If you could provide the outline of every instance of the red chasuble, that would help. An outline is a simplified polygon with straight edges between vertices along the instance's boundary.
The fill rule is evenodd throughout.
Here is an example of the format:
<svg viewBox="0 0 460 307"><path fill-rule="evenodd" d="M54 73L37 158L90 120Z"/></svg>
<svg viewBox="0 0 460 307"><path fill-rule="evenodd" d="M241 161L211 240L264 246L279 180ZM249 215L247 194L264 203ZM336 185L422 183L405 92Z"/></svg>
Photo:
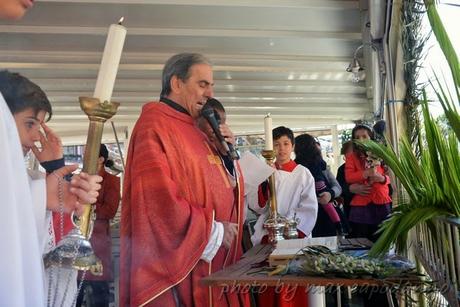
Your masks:
<svg viewBox="0 0 460 307"><path fill-rule="evenodd" d="M208 306L213 301L215 306L224 306L228 304L225 297L216 297L217 290L211 293L210 288L200 285L199 280L212 272L222 269L228 251L221 247L211 263L207 263L200 259L210 236L213 218L217 221L237 221L237 216L242 215L234 206L234 192L221 161L211 149L206 137L195 125L193 120L189 115L181 113L164 104L154 102L145 105L133 131L130 143L124 183L121 229L121 247L120 306L175 306L177 302L185 306Z"/></svg>
<svg viewBox="0 0 460 307"><path fill-rule="evenodd" d="M237 173L236 177L236 185L234 188L234 192L235 198L232 212L228 221L238 224L238 231L237 236L234 240L230 250L221 247L212 262L212 272L219 271L228 266L238 261L241 257L243 253L242 242L244 219L244 183L241 169L238 161L235 161L234 166ZM213 307L226 306L250 306L250 301L248 293L239 293L234 289L228 289L225 291L221 291L225 288L219 287L213 287L212 290L213 303L208 306L215 306Z"/></svg>
<svg viewBox="0 0 460 307"><path fill-rule="evenodd" d="M234 241L230 252L228 256L227 255L228 260L224 262L224 267L234 263L240 259L243 253L242 246L243 227L244 221L244 181L241 170L239 162L235 160L236 177L237 179L236 186L234 189L235 199L234 210L232 214L231 223L238 223L238 234Z"/></svg>

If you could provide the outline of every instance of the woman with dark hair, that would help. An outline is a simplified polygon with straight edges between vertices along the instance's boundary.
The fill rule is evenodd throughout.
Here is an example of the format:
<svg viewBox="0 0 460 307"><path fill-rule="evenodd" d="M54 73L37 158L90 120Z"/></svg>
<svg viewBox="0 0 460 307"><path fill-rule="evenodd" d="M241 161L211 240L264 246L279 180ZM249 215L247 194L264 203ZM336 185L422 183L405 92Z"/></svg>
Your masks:
<svg viewBox="0 0 460 307"><path fill-rule="evenodd" d="M332 204L332 200L340 195L341 191L340 185L334 180L334 183L327 179L334 176L327 176L326 172L328 172L326 163L322 158L320 148L316 139L308 134L303 134L295 137L295 147L294 151L296 156L295 162L304 166L309 169L315 180L315 186L318 199L318 215L317 220L312 232L312 237L333 236L337 234L337 230L341 231L341 222L340 217Z"/></svg>
<svg viewBox="0 0 460 307"><path fill-rule="evenodd" d="M390 213L392 200L389 193L390 180L383 168L379 163L373 163L368 157L365 151L358 144L354 143L353 152L346 154L345 173L346 180L349 185L357 183L366 185L371 188L367 195L359 194L354 194L350 206L349 219L352 230L351 237L365 237L374 242L377 240L376 232L381 222L385 220ZM365 125L356 125L352 131L352 139L360 141L372 140L373 136L373 132L371 128Z"/></svg>
<svg viewBox="0 0 460 307"><path fill-rule="evenodd" d="M356 183L350 185L346 182L345 175L345 158L347 154L353 152L354 147L353 143L354 142L350 140L342 144L341 152L340 153L343 157L344 162L338 169L336 178L342 189L341 199L342 198L345 217L348 223L349 214L350 210L350 204L354 194L368 195L370 193L371 187L366 184Z"/></svg>
<svg viewBox="0 0 460 307"><path fill-rule="evenodd" d="M380 224L387 218L391 211L392 200L390 194L390 179L385 173L384 168L376 161L372 161L358 143L353 143L353 151L346 154L345 171L345 177L347 184L351 185L358 184L366 186L370 188L368 193L353 194L350 205L349 218L351 229L351 237L358 238L364 237L374 242L379 238L376 232ZM388 304L380 288L371 288L362 291L362 295L364 306L380 307L386 307ZM364 141L373 139L373 131L369 126L360 124L354 127L352 131L352 141Z"/></svg>

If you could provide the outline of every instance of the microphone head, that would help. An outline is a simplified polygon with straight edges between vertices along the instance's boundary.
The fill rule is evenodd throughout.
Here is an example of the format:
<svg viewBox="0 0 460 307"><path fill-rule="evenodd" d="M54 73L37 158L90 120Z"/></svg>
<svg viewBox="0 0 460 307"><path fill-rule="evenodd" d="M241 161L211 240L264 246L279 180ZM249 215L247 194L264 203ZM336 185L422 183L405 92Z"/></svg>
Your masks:
<svg viewBox="0 0 460 307"><path fill-rule="evenodd" d="M205 104L202 108L200 112L200 115L206 118L213 117L214 117L214 109L210 106L207 104Z"/></svg>
<svg viewBox="0 0 460 307"><path fill-rule="evenodd" d="M219 124L221 123L221 118L217 110L214 109L214 115Z"/></svg>

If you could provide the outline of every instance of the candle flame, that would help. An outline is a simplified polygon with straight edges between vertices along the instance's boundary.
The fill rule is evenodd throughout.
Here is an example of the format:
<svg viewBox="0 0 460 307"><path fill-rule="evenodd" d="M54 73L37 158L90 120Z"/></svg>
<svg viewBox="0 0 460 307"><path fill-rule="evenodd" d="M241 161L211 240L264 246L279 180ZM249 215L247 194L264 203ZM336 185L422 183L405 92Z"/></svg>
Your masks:
<svg viewBox="0 0 460 307"><path fill-rule="evenodd" d="M124 16L122 16L118 22L119 25L123 25L122 24L124 20Z"/></svg>
<svg viewBox="0 0 460 307"><path fill-rule="evenodd" d="M266 118L267 118L271 117L271 113L267 113Z"/></svg>

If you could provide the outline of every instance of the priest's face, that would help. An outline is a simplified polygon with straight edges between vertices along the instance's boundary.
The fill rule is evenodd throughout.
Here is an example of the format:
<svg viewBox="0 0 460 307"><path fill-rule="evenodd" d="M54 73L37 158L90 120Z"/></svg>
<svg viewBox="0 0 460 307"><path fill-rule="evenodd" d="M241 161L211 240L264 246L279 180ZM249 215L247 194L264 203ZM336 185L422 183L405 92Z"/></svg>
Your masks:
<svg viewBox="0 0 460 307"><path fill-rule="evenodd" d="M23 153L25 155L35 146L35 142L39 142L41 133L40 131L41 125L44 121L47 112L41 110L37 113L34 109L30 108L25 109L25 110L15 113L14 117L18 131L22 147Z"/></svg>
<svg viewBox="0 0 460 307"><path fill-rule="evenodd" d="M276 162L280 165L284 164L290 161L293 148L293 145L289 137L285 135L284 135L279 138L275 140L274 141L274 148L276 155Z"/></svg>
<svg viewBox="0 0 460 307"><path fill-rule="evenodd" d="M189 112L192 117L196 119L199 117L200 111L203 106L210 97L213 97L213 75L211 66L204 64L198 64L191 66L189 72L189 78L184 81L177 79L177 85L175 95L176 97L171 98L181 105Z"/></svg>
<svg viewBox="0 0 460 307"><path fill-rule="evenodd" d="M33 6L34 0L0 0L0 18L13 19L20 19L25 14L26 10Z"/></svg>

